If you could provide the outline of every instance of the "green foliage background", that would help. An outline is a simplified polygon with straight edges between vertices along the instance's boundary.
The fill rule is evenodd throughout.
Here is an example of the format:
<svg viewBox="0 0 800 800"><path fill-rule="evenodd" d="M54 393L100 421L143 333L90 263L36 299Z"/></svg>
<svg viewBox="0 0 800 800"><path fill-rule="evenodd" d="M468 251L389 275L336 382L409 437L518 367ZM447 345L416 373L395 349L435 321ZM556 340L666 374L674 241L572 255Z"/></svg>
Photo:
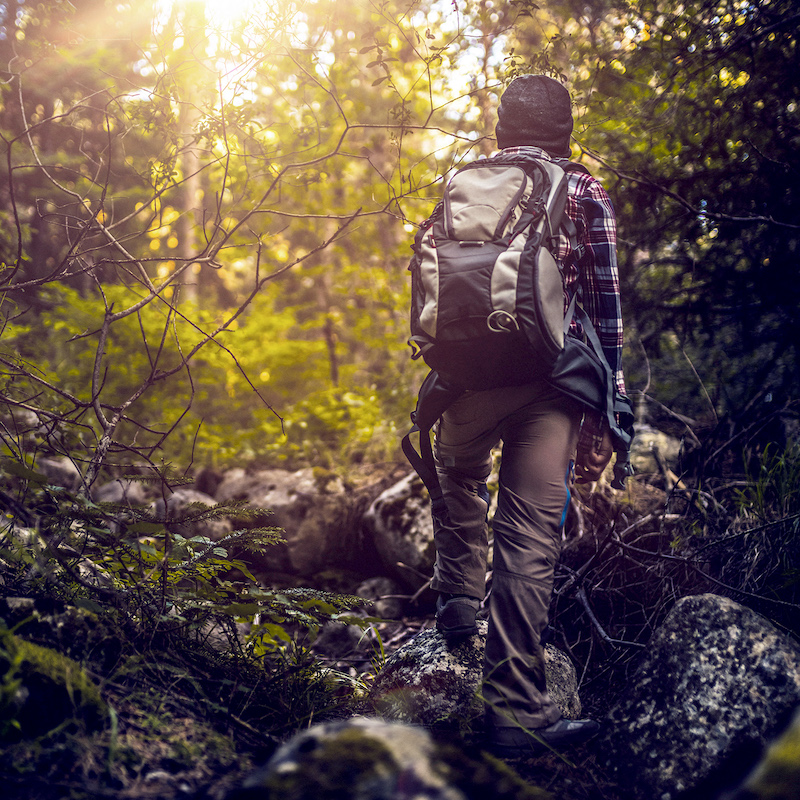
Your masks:
<svg viewBox="0 0 800 800"><path fill-rule="evenodd" d="M606 183L618 211L628 384L644 415L675 429L712 429L725 419L735 426L754 408L765 419L797 404L797 282L786 279L797 262L798 111L796 13L789 0L698 3L604 1L592 4L372 2L256 3L239 19L221 22L199 2L121 4L84 0L71 4L6 3L0 13L0 62L5 65L0 123L4 143L0 290L6 399L11 410L25 409L74 426L90 483L110 457L222 466L237 463L337 466L394 458L423 372L406 350L409 242L440 193L441 181L458 163L491 153L496 103L506 81L520 72L545 71L564 80L575 98L576 124L573 153Z"/></svg>

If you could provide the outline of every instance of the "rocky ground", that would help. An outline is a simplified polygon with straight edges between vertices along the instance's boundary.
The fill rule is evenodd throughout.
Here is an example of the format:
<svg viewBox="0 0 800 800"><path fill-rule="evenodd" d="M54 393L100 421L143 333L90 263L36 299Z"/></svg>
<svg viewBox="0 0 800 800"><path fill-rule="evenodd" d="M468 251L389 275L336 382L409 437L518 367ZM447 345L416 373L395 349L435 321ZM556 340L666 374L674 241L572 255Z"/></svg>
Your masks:
<svg viewBox="0 0 800 800"><path fill-rule="evenodd" d="M75 576L68 565L81 562L82 552L46 550L65 571L72 594L48 590L48 573L31 577L43 558L27 560L24 546L10 558L2 552L0 576L0 796L13 800L89 800L93 798L160 798L164 800L268 800L236 791L242 780L264 763L284 739L319 722L372 712L367 696L375 675L388 656L433 623L433 595L424 585L430 570L430 515L419 487L389 470L378 480L347 487L321 483L314 473L233 473L183 498L187 504L242 501L276 512L266 522L284 527L286 538L269 564L261 565L263 586L308 586L354 594L377 602L362 611L384 621L360 624L328 623L311 639L290 624L279 624L272 637L280 646L255 655L219 647L232 639L230 611L227 626L186 637L187 621L156 615L157 625L141 624L142 605L125 609L115 606L120 596L97 586L99 604L81 591L97 575ZM677 598L717 588L687 559L672 555L688 506L665 512L665 493L635 479L622 499L607 491L585 492L571 508L568 538L554 596L555 642L578 667L583 715L602 720L629 688L637 658ZM506 798L551 796L565 800L620 800L630 794L603 766L606 760L597 746L587 745L561 757L550 753L514 765ZM32 662L28 645L39 645L73 660L56 664L41 658L34 682L57 670L64 688L60 696L22 697L19 679L20 665ZM438 739L481 764L481 741L475 735L433 730ZM726 553L722 566L739 572L750 551ZM213 518L204 534L217 542L231 531L229 524L217 532ZM91 704L79 688L85 678L97 689ZM373 535L364 538L356 521L363 515ZM50 506L42 505L36 512L47 523ZM475 787L484 786L488 776L475 773ZM296 633L300 647L280 637ZM39 592L14 591L24 586L39 586ZM723 542L739 542L741 537L724 535ZM123 493L139 485L110 487ZM797 603L782 603L789 611L794 615ZM125 494L106 499L126 503ZM581 579L591 566L591 583ZM364 570L367 556L375 570ZM214 591L214 577L204 587Z"/></svg>
<svg viewBox="0 0 800 800"><path fill-rule="evenodd" d="M182 651L175 638L169 651L153 646L145 652L141 641L133 641L129 650L94 660L88 674L101 689L109 713L98 725L79 719L67 719L56 729L23 736L18 731L6 730L0 765L0 780L5 800L88 800L92 798L137 798L220 800L233 796L242 779L267 760L282 739L294 731L276 724L276 717L287 709L258 707L269 702L275 687L259 686L251 674L231 675L211 653L191 648ZM529 784L544 787L565 800L616 796L597 768L593 754L578 749L568 760L551 755L512 765ZM304 723L292 720L298 729L321 720L371 712L363 696L371 681L370 669L362 672L347 668L340 639L330 656L317 653L333 667L334 685L303 687L318 697L295 697L291 715L302 713L300 706L319 706ZM434 622L428 614L379 625L385 655ZM239 713L232 713L227 685L238 680L253 694L251 704L239 703ZM63 629L51 636L45 623L28 630L32 640L62 648ZM468 752L478 752L481 744L447 732L445 740ZM281 702L287 702L286 693L301 690L302 682L287 683ZM359 669L364 666L363 649L353 658ZM60 616L37 608L34 617ZM8 703L8 686L6 681L3 700Z"/></svg>

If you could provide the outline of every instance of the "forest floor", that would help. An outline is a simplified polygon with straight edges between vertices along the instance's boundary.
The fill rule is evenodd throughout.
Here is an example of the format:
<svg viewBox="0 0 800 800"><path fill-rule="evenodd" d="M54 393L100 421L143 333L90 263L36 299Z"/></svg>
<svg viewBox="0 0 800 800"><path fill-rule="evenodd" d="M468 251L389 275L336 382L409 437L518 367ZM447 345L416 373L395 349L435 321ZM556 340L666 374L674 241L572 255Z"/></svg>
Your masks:
<svg viewBox="0 0 800 800"><path fill-rule="evenodd" d="M108 798L151 798L155 800L224 800L250 796L236 793L242 779L267 760L281 741L274 733L274 717L263 728L256 717L269 718L269 712L233 714L223 701L215 702L213 686L221 689L232 680L240 680L246 691L257 692L257 687L247 685L252 675L233 676L225 669L214 675L215 659L191 649L181 652L174 648L169 652L150 651L145 659L133 656L106 674L91 673L111 711L105 724L94 730L71 722L41 736L8 741L0 747L0 784L4 800L85 800ZM510 764L526 782L545 789L561 800L616 800L618 794L603 777L595 755L586 747L578 748L565 759L552 754ZM368 711L350 696L328 702L319 715L306 724ZM422 628L432 625L432 618L423 617L392 624L391 646L395 648ZM480 745L448 737L448 742L477 754Z"/></svg>
<svg viewBox="0 0 800 800"><path fill-rule="evenodd" d="M297 661L254 663L252 659L233 659L210 647L201 647L180 635L143 630L129 613L84 614L77 630L65 635L57 600L41 596L46 608L30 617L10 614L2 598L13 591L11 578L0 573L0 620L21 637L75 658L98 687L108 708L102 724L93 726L71 719L55 728L16 736L3 720L13 719L13 673L0 674L0 738L0 799L5 800L86 800L145 798L160 800L247 800L237 789L243 779L267 761L283 739L317 722L370 712L365 699L375 666L422 629L433 626L433 603L419 602L407 617L375 625L379 634L375 653L368 649L351 662L314 647ZM531 786L543 788L560 800L618 800L620 793L604 775L598 754L587 745L561 757L551 753L510 765ZM606 682L600 688L581 694L585 713L601 720L611 699ZM481 743L438 732L434 735L479 758ZM324 587L353 594L353 587Z"/></svg>

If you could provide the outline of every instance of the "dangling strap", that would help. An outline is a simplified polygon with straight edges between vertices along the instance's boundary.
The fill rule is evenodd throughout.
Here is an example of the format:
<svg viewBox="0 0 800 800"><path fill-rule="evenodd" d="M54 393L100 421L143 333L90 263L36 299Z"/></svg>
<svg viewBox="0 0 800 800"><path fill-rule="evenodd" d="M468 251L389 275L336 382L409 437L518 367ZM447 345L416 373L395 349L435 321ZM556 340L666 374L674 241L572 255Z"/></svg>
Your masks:
<svg viewBox="0 0 800 800"><path fill-rule="evenodd" d="M568 334L575 312L577 304L577 292L575 292L570 300L564 320L563 332L565 339Z"/></svg>
<svg viewBox="0 0 800 800"><path fill-rule="evenodd" d="M575 305L575 315L580 323L587 340L603 367L606 379L605 416L615 444L615 454L614 477L611 484L613 488L624 489L625 478L633 473L629 452L632 436L626 416L633 420L632 406L629 400L617 390L614 378L593 323L581 305Z"/></svg>
<svg viewBox="0 0 800 800"><path fill-rule="evenodd" d="M436 469L431 440L431 431L436 422L457 398L463 394L463 389L449 385L434 370L427 375L420 388L416 409L411 415L413 426L402 440L401 444L404 454L425 485L430 496L434 514L444 511L444 503ZM414 434L419 434L419 453L415 448L411 440Z"/></svg>

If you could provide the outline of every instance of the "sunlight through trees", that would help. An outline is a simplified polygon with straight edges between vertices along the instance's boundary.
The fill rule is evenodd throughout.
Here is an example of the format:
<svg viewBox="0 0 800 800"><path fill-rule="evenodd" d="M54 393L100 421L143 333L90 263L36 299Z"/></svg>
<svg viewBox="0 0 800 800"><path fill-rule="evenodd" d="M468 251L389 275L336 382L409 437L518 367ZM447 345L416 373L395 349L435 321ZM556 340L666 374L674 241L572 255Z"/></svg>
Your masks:
<svg viewBox="0 0 800 800"><path fill-rule="evenodd" d="M675 419L716 420L757 404L765 413L794 401L799 381L796 354L797 288L784 271L796 263L798 112L796 14L787 0L690 6L666 2L536 5L526 2L202 2L183 0L131 3L78 0L71 4L0 3L2 178L3 396L10 413L28 412L49 421L39 447L71 454L91 483L107 460L340 464L393 456L421 375L407 353L407 263L412 230L432 209L445 175L458 164L493 152L494 107L505 80L522 71L544 71L563 77L576 100L574 155L607 183L619 214L630 386Z"/></svg>

